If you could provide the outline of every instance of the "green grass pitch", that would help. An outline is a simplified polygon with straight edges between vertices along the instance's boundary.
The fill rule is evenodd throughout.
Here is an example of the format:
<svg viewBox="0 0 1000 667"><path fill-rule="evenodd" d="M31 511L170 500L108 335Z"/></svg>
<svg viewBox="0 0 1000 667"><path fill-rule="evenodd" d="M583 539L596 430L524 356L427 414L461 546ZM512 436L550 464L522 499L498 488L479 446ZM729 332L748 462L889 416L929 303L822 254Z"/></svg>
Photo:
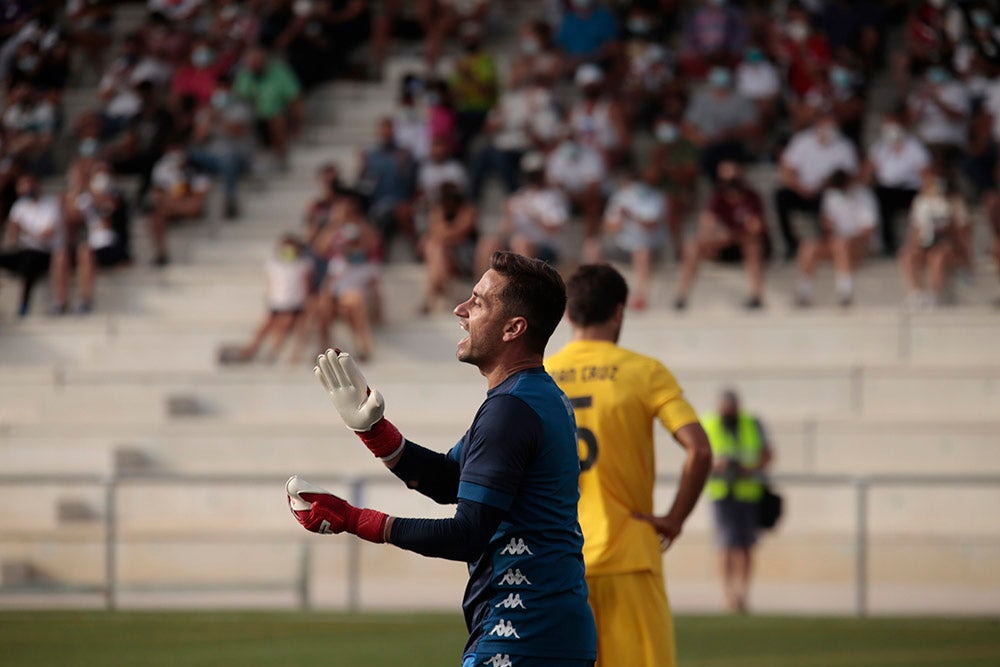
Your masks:
<svg viewBox="0 0 1000 667"><path fill-rule="evenodd" d="M329 613L67 612L9 612L0 612L0 664L5 667L88 666L243 666L321 665L327 667L458 667L465 634L463 623L457 615L431 614L354 615ZM1000 665L1000 619L872 619L772 617L680 616L676 621L680 667L995 667Z"/></svg>

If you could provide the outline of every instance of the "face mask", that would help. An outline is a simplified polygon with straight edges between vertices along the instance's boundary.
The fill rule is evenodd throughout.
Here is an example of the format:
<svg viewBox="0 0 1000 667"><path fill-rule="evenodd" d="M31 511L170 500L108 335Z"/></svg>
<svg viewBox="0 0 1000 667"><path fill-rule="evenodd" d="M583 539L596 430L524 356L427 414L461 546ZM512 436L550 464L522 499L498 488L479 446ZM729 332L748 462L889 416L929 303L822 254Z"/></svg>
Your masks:
<svg viewBox="0 0 1000 667"><path fill-rule="evenodd" d="M284 244L279 249L278 256L281 261L287 263L293 263L298 257L298 251L295 246Z"/></svg>
<svg viewBox="0 0 1000 667"><path fill-rule="evenodd" d="M109 174L105 172L97 172L91 179L89 184L92 191L96 194L102 195L107 193L111 187L111 178Z"/></svg>
<svg viewBox="0 0 1000 667"><path fill-rule="evenodd" d="M576 10L583 11L590 9L593 5L593 0L573 0L572 3L573 6Z"/></svg>
<svg viewBox="0 0 1000 667"><path fill-rule="evenodd" d="M209 49L199 47L193 51L191 58L193 66L200 68L204 68L208 66L213 62L214 58L212 51Z"/></svg>
<svg viewBox="0 0 1000 667"><path fill-rule="evenodd" d="M227 106L229 99L229 95L227 91L223 90L216 90L211 97L211 106L217 110L222 110Z"/></svg>
<svg viewBox="0 0 1000 667"><path fill-rule="evenodd" d="M640 16L629 17L627 21L627 28L632 34L639 35L647 35L651 30L652 26L650 22L647 18Z"/></svg>
<svg viewBox="0 0 1000 667"><path fill-rule="evenodd" d="M521 52L527 55L533 55L539 53L541 49L540 43L535 38L525 38L520 41L520 48Z"/></svg>
<svg viewBox="0 0 1000 667"><path fill-rule="evenodd" d="M993 23L992 15L987 11L979 10L974 12L971 17L973 25L977 28L982 29L989 29Z"/></svg>
<svg viewBox="0 0 1000 667"><path fill-rule="evenodd" d="M928 70L927 75L928 81L935 85L939 85L946 82L950 79L949 73L943 67L933 67Z"/></svg>
<svg viewBox="0 0 1000 667"><path fill-rule="evenodd" d="M439 93L434 92L430 92L426 94L425 99L426 103L430 106L435 106L441 103L441 97Z"/></svg>
<svg viewBox="0 0 1000 667"><path fill-rule="evenodd" d="M803 42L808 38L810 30L808 25L800 20L792 23L787 26L787 33L790 39L796 42Z"/></svg>
<svg viewBox="0 0 1000 667"><path fill-rule="evenodd" d="M665 123L657 123L655 130L655 138L661 143L669 144L677 140L679 133L677 126L672 123Z"/></svg>
<svg viewBox="0 0 1000 667"><path fill-rule="evenodd" d="M833 86L842 89L848 88L853 85L854 77L852 72L844 67L834 66L830 72L830 80Z"/></svg>
<svg viewBox="0 0 1000 667"><path fill-rule="evenodd" d="M94 138L85 138L80 144L78 150L80 156L89 158L95 155L99 146L98 140Z"/></svg>
<svg viewBox="0 0 1000 667"><path fill-rule="evenodd" d="M728 89L731 84L731 73L726 68L713 68L709 75L709 84L713 87L719 89Z"/></svg>
<svg viewBox="0 0 1000 667"><path fill-rule="evenodd" d="M34 70L39 65L39 57L34 55L29 55L20 57L17 62L20 69L26 71Z"/></svg>
<svg viewBox="0 0 1000 667"><path fill-rule="evenodd" d="M754 48L747 51L745 59L749 63L757 64L762 62L765 60L764 53L759 49Z"/></svg>
<svg viewBox="0 0 1000 667"><path fill-rule="evenodd" d="M893 144L899 143L903 136L903 129L898 123L886 123L882 128L881 136L886 141Z"/></svg>
<svg viewBox="0 0 1000 667"><path fill-rule="evenodd" d="M947 4L947 0L930 0L930 4L935 8L940 10Z"/></svg>

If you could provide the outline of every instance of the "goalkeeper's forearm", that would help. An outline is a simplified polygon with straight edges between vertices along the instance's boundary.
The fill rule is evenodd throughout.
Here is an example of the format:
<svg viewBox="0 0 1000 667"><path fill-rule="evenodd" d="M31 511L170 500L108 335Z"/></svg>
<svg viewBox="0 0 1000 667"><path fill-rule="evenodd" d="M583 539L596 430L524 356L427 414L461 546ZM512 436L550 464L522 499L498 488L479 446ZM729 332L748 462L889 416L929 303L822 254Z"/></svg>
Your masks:
<svg viewBox="0 0 1000 667"><path fill-rule="evenodd" d="M432 451L405 439L402 451L394 459L384 461L389 470L410 488L426 496L440 504L456 504L460 472L459 463L444 454Z"/></svg>
<svg viewBox="0 0 1000 667"><path fill-rule="evenodd" d="M401 548L427 556L463 562L473 562L482 554L503 518L505 513L501 510L487 505L459 499L455 517L446 519L424 519L390 518L387 530L387 541Z"/></svg>

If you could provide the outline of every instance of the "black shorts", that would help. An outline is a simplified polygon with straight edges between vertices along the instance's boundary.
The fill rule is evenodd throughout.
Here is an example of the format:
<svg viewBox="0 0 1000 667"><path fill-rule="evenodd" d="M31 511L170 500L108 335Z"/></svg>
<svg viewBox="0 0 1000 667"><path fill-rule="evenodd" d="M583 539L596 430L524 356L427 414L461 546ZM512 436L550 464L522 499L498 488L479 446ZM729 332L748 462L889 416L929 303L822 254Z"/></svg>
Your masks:
<svg viewBox="0 0 1000 667"><path fill-rule="evenodd" d="M100 248L92 250L98 265L103 268L110 268L122 263L125 259L124 250L119 246L113 245Z"/></svg>
<svg viewBox="0 0 1000 667"><path fill-rule="evenodd" d="M728 497L713 502L713 507L716 530L716 536L719 546L726 548L749 547L755 545L759 519L759 504L739 501Z"/></svg>

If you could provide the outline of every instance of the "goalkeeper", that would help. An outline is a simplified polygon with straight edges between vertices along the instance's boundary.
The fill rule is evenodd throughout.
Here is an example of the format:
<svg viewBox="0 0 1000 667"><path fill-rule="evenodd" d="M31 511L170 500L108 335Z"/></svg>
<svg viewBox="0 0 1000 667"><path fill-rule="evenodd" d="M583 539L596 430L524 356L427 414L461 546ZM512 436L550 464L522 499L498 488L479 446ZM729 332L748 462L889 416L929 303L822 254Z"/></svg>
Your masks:
<svg viewBox="0 0 1000 667"><path fill-rule="evenodd" d="M583 538L577 518L579 464L574 416L568 400L542 367L544 349L566 306L565 286L555 270L539 261L504 252L493 255L490 267L473 289L472 296L454 310L468 336L458 343L457 359L476 366L488 381L487 396L464 437L446 454L435 453L405 439L385 417L383 396L371 389L350 356L332 349L319 357L316 372L345 423L388 468L408 486L438 502L458 504L453 519L406 519L356 507L293 476L288 483L289 503L296 518L310 531L324 533L349 532L374 543L387 542L422 555L468 562L470 578L462 604L469 635L462 666L527 667L591 667L596 655L595 626L588 604L582 554Z"/></svg>

